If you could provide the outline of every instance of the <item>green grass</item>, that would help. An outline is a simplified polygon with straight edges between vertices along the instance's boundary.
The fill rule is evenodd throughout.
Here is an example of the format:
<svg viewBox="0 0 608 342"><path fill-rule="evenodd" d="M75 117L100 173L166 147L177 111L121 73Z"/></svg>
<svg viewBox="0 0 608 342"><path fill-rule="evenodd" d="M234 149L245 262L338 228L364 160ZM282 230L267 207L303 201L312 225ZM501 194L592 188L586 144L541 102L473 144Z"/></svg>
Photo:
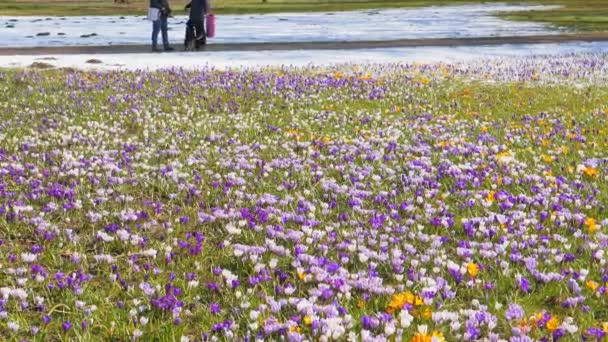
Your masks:
<svg viewBox="0 0 608 342"><path fill-rule="evenodd" d="M608 1L604 0L588 0L584 1L568 0L550 0L548 1L540 1L544 4L553 4L565 6L558 9L546 11L534 11L513 13L502 16L508 19L515 20L533 21L548 23L561 27L565 27L579 31L608 31Z"/></svg>
<svg viewBox="0 0 608 342"><path fill-rule="evenodd" d="M237 14L260 13L324 11L332 12L337 11L427 6L436 5L457 5L461 4L503 2L505 1L459 0L442 0L438 1L426 0L374 0L370 1L354 0L347 1L337 0L296 1L286 0L269 0L265 2L258 0L219 0L212 2L215 12L221 14ZM547 11L529 11L501 15L507 19L545 22L561 27L584 31L608 31L608 0L588 0L584 1L570 0L538 0L536 1L506 1L513 3L538 4L552 4L564 6L563 8ZM12 15L71 16L80 15L141 15L145 13L148 4L147 0L132 0L127 4L115 4L110 0L89 0L85 1L63 0L4 0L2 6L2 15ZM186 1L171 1L176 13L180 12Z"/></svg>

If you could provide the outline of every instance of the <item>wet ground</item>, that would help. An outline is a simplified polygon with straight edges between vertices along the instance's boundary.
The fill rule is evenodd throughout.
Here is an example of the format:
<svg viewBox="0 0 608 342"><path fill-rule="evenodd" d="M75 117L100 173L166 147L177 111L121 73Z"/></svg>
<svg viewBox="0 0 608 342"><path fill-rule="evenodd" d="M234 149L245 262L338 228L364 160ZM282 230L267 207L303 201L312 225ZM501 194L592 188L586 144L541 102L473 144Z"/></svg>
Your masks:
<svg viewBox="0 0 608 342"><path fill-rule="evenodd" d="M214 52L237 51L245 52L260 51L287 51L310 50L348 50L379 49L411 47L441 47L486 46L524 44L544 44L590 42L603 42L608 41L608 33L582 33L578 34L546 35L532 36L491 37L487 38L451 38L387 40L383 41L322 42L280 43L230 43L210 44L201 48L200 52ZM108 46L26 47L6 48L0 47L0 56L25 55L55 55L78 54L133 54L150 53L150 45L114 45ZM180 52L181 47L177 47L176 53Z"/></svg>

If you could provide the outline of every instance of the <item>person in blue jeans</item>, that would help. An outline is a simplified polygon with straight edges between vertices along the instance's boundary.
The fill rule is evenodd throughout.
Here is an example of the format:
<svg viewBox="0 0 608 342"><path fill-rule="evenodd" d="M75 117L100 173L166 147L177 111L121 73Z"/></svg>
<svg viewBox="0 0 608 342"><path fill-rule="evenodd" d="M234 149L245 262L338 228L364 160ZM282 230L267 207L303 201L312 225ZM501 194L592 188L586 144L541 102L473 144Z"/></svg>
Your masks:
<svg viewBox="0 0 608 342"><path fill-rule="evenodd" d="M169 46L168 35L168 18L171 14L171 10L169 5L168 0L150 0L150 7L155 8L159 10L159 15L158 19L153 21L152 40L152 49L154 52L158 52L162 51L158 47L158 36L159 32L162 32L162 36L163 44L164 51L173 51L173 48Z"/></svg>

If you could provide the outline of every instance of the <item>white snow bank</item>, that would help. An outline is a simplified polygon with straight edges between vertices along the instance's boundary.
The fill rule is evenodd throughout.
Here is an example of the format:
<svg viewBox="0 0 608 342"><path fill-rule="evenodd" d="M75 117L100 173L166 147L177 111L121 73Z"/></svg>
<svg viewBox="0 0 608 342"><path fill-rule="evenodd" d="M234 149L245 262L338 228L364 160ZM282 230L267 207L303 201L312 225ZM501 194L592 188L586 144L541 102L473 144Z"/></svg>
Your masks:
<svg viewBox="0 0 608 342"><path fill-rule="evenodd" d="M48 56L0 56L0 67L26 67L35 62L48 63L56 67L73 67L87 69L103 69L107 70L122 69L128 70L147 69L151 70L176 67L195 69L207 66L219 68L243 68L273 66L305 66L309 65L326 66L349 63L364 64L373 63L456 62L495 57L559 56L582 53L608 53L608 43L583 43L486 46L472 47L431 47L349 50L327 50L277 51L247 52L201 52L197 53L143 54L68 55ZM89 64L85 62L91 59L100 60L101 64Z"/></svg>
<svg viewBox="0 0 608 342"><path fill-rule="evenodd" d="M217 16L217 36L211 43L265 42L345 41L380 40L430 38L479 37L547 34L560 33L557 29L544 24L524 22L513 22L500 19L493 15L497 12L552 9L557 6L518 6L502 4L472 5L346 12L252 15L235 15ZM151 23L145 20L143 16L41 17L12 17L0 16L0 47L53 46L144 44L150 43ZM183 41L186 16L181 15L170 19L170 41L179 44Z"/></svg>

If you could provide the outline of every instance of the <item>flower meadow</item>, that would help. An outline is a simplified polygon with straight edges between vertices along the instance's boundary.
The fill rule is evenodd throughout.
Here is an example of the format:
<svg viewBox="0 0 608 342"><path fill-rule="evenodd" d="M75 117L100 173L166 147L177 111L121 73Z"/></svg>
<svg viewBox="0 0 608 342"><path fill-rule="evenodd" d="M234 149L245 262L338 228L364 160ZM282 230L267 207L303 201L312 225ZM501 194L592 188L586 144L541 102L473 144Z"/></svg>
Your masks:
<svg viewBox="0 0 608 342"><path fill-rule="evenodd" d="M608 154L608 55L582 55L549 58L495 59L455 64L401 64L236 70L87 71L69 70L1 70L0 80L0 339L8 341L138 340L147 341L277 340L294 341L600 341L608 335L608 214Z"/></svg>

